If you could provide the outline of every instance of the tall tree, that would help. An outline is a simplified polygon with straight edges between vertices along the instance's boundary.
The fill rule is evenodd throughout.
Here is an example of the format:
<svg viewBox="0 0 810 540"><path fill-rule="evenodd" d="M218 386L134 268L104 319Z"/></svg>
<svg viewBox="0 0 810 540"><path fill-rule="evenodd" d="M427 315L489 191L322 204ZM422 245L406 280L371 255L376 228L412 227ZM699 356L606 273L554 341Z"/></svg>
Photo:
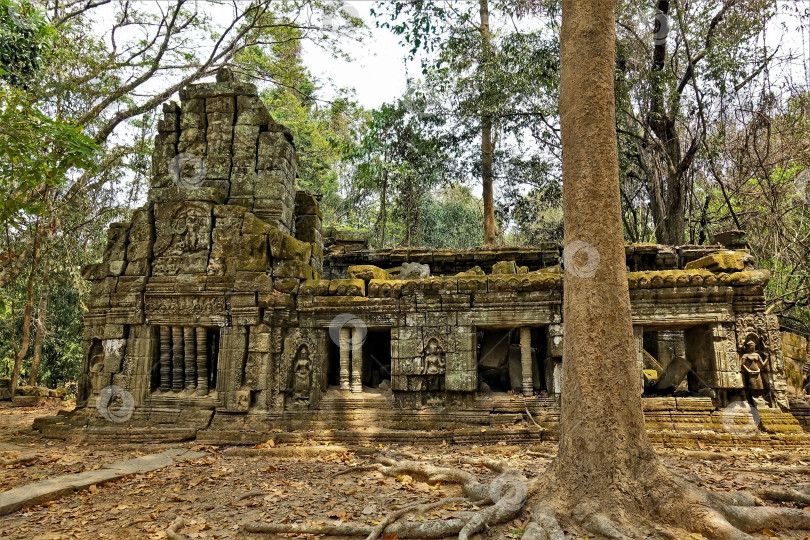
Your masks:
<svg viewBox="0 0 810 540"><path fill-rule="evenodd" d="M492 117L485 111L481 119L481 151L482 189L484 208L484 244L493 246L495 242L495 218L493 184L493 154ZM479 11L480 15L479 30L481 42L481 58L479 62L479 69L483 75L479 78L484 85L483 92L487 94L489 83L487 73L487 64L492 62L492 40L490 28L488 0L479 0Z"/></svg>
<svg viewBox="0 0 810 540"><path fill-rule="evenodd" d="M619 27L619 106L620 149L624 174L623 194L636 228L631 237L644 237L647 223L638 219L643 212L633 211L633 207L648 207L656 239L659 243L677 245L697 240L686 236L689 215L699 211L706 201L695 199L695 180L701 169L712 171L715 148L707 134L713 129L708 120L724 113L726 109L745 109L745 94L758 84L758 77L773 61L776 50L759 43L763 32L776 12L777 2L770 0L677 1L658 0L651 6L622 0L617 18ZM640 183L644 188L642 197L636 188Z"/></svg>
<svg viewBox="0 0 810 540"><path fill-rule="evenodd" d="M380 18L378 24L401 36L411 58L421 57L423 78L420 84L429 99L427 114L442 117L454 141L448 148L467 169L456 172L459 181L473 181L482 186L484 238L485 244L493 244L505 229L497 208L507 203L495 189L513 184L515 179L529 177L533 184L543 182L527 171L544 171L534 166L537 161L547 159L555 152L545 145L550 142L552 148L559 145L557 129L547 120L556 116L557 51L553 23L530 31L522 31L518 25L536 3L481 0L477 3L459 4L430 0L404 0L395 2L378 2L371 11ZM517 167L524 170L515 174Z"/></svg>

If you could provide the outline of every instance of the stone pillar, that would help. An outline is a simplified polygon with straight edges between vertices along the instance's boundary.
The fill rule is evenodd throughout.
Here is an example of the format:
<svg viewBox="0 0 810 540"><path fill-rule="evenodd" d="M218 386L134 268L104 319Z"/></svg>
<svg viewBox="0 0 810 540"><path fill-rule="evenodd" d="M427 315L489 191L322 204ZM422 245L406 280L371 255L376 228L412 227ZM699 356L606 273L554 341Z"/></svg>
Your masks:
<svg viewBox="0 0 810 540"><path fill-rule="evenodd" d="M184 380L184 336L182 327L172 327L172 338L173 342L172 353L172 375L173 379L172 389L175 393L183 390Z"/></svg>
<svg viewBox="0 0 810 540"><path fill-rule="evenodd" d="M171 390L171 372L172 368L171 363L171 328L167 326L159 326L160 352L160 391L167 392Z"/></svg>
<svg viewBox="0 0 810 540"><path fill-rule="evenodd" d="M637 367L639 375L643 382L644 356L644 349L643 338L644 330L642 326L634 325L633 328Z"/></svg>
<svg viewBox="0 0 810 540"><path fill-rule="evenodd" d="M203 396L208 394L209 390L208 381L209 376L208 369L207 329L203 327L196 327L196 352L197 374L197 395Z"/></svg>
<svg viewBox="0 0 810 540"><path fill-rule="evenodd" d="M195 332L195 327L184 327L185 376L185 389L192 391L196 391L196 361L197 363Z"/></svg>
<svg viewBox="0 0 810 540"><path fill-rule="evenodd" d="M340 363L340 388L343 390L349 390L350 388L349 376L350 372L351 346L351 327L340 327L339 341Z"/></svg>
<svg viewBox="0 0 810 540"><path fill-rule="evenodd" d="M531 351L531 329L523 326L520 330L521 367L522 377L522 387L524 396L533 396L532 356Z"/></svg>
<svg viewBox="0 0 810 540"><path fill-rule="evenodd" d="M351 365L352 369L351 384L351 389L353 393L362 393L362 365L363 361L362 346L363 333L358 327L352 327L351 330L352 352L352 360Z"/></svg>

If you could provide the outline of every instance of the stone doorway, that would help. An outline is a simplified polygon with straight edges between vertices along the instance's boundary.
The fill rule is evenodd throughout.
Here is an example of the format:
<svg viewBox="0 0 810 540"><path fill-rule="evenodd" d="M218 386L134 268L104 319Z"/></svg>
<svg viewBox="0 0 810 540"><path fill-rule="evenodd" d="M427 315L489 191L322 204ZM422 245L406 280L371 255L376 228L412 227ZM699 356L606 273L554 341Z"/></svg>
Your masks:
<svg viewBox="0 0 810 540"><path fill-rule="evenodd" d="M378 388L383 381L387 381L390 388L391 374L391 333L390 329L375 330L369 329L363 346L362 357L362 381L364 387L374 388Z"/></svg>
<svg viewBox="0 0 810 540"><path fill-rule="evenodd" d="M479 329L478 354L478 368L479 390L488 388L492 392L507 392L520 393L527 396L535 395L548 390L545 380L547 368L545 364L546 356L547 327L518 327L507 329Z"/></svg>

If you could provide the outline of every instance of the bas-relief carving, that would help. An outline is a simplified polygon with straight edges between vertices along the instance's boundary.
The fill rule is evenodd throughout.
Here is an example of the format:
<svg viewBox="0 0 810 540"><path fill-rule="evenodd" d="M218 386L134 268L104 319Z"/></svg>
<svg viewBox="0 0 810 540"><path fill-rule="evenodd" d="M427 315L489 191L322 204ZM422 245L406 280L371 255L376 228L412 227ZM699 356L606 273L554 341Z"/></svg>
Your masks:
<svg viewBox="0 0 810 540"><path fill-rule="evenodd" d="M294 404L298 406L305 406L309 404L312 384L312 363L308 346L304 344L299 347L296 357L293 373L294 375L291 387L292 396Z"/></svg>
<svg viewBox="0 0 810 540"><path fill-rule="evenodd" d="M280 371L278 379L283 385L286 380L285 387L281 389L286 395L286 406L305 407L309 405L313 398L313 391L318 387L316 383L324 370L319 365L320 353L319 355L317 329L296 328L288 330L283 341Z"/></svg>
<svg viewBox="0 0 810 540"><path fill-rule="evenodd" d="M401 359L399 362L399 375L441 375L445 373L446 369L446 355L437 338L429 338L421 354L422 355Z"/></svg>
<svg viewBox="0 0 810 540"><path fill-rule="evenodd" d="M197 202L185 202L180 204L164 206L157 212L156 228L157 236L154 245L153 275L176 275L180 273L200 273L205 271L204 267L198 268L196 262L204 258L207 263L212 227L211 205Z"/></svg>
<svg viewBox="0 0 810 540"><path fill-rule="evenodd" d="M761 395L766 402L771 405L777 405L785 410L789 407L786 394L786 385L783 379L784 363L782 356L778 320L773 316L769 316L763 313L745 313L737 316L736 327L737 346L741 361L746 354L751 354L747 350L749 341L753 341L755 352L761 356L760 378L764 390L754 389L748 393ZM749 360L754 362L753 354ZM741 374L745 371L741 365Z"/></svg>
<svg viewBox="0 0 810 540"><path fill-rule="evenodd" d="M429 339L423 354L424 362L425 374L430 375L440 375L445 373L445 368L446 364L444 351L436 338Z"/></svg>
<svg viewBox="0 0 810 540"><path fill-rule="evenodd" d="M226 301L224 295L206 296L193 295L171 296L156 296L147 294L145 298L145 308L147 320L153 323L155 319L175 321L186 318L191 322L196 322L203 318L207 318L214 322L220 321L224 326L226 314Z"/></svg>

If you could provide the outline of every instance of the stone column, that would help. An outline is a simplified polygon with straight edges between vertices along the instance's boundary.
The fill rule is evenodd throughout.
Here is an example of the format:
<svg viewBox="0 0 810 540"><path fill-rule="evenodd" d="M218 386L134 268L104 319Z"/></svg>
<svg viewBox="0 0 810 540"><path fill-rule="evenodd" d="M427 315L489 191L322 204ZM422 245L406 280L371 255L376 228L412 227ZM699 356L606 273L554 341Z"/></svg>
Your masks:
<svg viewBox="0 0 810 540"><path fill-rule="evenodd" d="M179 392L183 390L184 382L184 336L182 327L172 327L172 338L173 342L172 353L172 391Z"/></svg>
<svg viewBox="0 0 810 540"><path fill-rule="evenodd" d="M197 395L203 396L208 394L209 390L208 383L208 360L207 337L207 329L203 327L196 327L196 347L197 379Z"/></svg>
<svg viewBox="0 0 810 540"><path fill-rule="evenodd" d="M634 341L636 357L636 362L639 376L641 381L642 389L644 388L644 376L643 372L644 366L644 347L643 339L644 329L642 326L634 325L633 328Z"/></svg>
<svg viewBox="0 0 810 540"><path fill-rule="evenodd" d="M362 347L362 343L363 335L359 328L353 327L351 330L352 350L351 359L352 374L351 379L351 389L353 393L362 393L362 362L363 358Z"/></svg>
<svg viewBox="0 0 810 540"><path fill-rule="evenodd" d="M340 380L340 388L343 390L349 390L350 388L349 376L350 372L351 352L351 328L347 327L340 328L339 341L340 363L340 372L339 376Z"/></svg>
<svg viewBox="0 0 810 540"><path fill-rule="evenodd" d="M523 326L520 330L521 367L522 377L522 387L524 396L528 397L533 395L532 357L531 350L531 329Z"/></svg>
<svg viewBox="0 0 810 540"><path fill-rule="evenodd" d="M172 369L171 362L171 328L167 326L159 326L160 354L160 392L167 392L171 390L171 373Z"/></svg>
<svg viewBox="0 0 810 540"><path fill-rule="evenodd" d="M196 352L195 327L184 327L184 339L185 373L185 389L193 392L196 391Z"/></svg>

